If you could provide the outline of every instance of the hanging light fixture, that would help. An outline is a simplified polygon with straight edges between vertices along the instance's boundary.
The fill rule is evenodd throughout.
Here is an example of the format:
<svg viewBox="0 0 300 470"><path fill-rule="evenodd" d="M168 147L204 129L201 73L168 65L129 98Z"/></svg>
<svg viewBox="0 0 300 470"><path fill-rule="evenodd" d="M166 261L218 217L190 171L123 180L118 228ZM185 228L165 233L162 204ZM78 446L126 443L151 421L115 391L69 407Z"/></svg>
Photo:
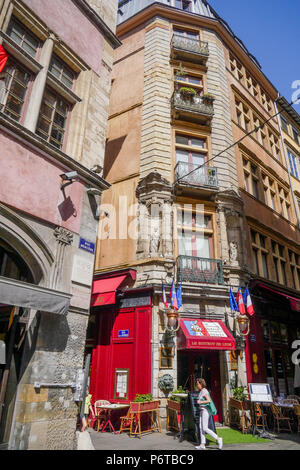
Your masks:
<svg viewBox="0 0 300 470"><path fill-rule="evenodd" d="M250 322L249 318L245 315L240 315L236 318L238 329L239 334L243 336L247 336L249 334L250 328Z"/></svg>
<svg viewBox="0 0 300 470"><path fill-rule="evenodd" d="M170 333L176 333L179 329L180 325L179 320L179 314L177 310L173 309L169 309L166 313L167 313L167 321L166 330Z"/></svg>

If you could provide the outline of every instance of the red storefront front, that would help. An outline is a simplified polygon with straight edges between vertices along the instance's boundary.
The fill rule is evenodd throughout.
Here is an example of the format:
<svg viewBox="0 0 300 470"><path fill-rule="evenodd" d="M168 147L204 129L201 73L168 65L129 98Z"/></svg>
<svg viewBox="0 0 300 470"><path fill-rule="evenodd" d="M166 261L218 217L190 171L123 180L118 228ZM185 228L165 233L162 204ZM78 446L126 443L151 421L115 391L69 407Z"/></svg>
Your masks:
<svg viewBox="0 0 300 470"><path fill-rule="evenodd" d="M152 324L152 302L151 289L130 289L136 278L136 273L131 269L97 276L94 281L92 297L92 308L95 315L95 342L92 356L91 379L90 392L94 400L105 399L111 402L121 402L128 403L134 399L137 394L151 393L151 346Z"/></svg>

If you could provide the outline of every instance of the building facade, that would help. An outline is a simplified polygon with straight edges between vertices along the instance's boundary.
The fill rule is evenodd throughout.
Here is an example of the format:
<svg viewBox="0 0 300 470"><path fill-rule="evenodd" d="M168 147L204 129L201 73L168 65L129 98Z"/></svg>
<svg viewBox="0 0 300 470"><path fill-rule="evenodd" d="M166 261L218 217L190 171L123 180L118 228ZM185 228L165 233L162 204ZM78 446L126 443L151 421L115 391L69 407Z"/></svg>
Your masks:
<svg viewBox="0 0 300 470"><path fill-rule="evenodd" d="M161 413L164 417L167 392L158 385L171 376L175 385L193 390L196 376L202 375L206 378L218 410L218 421L226 420L231 386L267 380L266 358L260 346L259 364L255 361L260 337L254 330L262 330L261 320L273 315L258 304L271 288L297 299L299 286L292 285L288 251L299 255L299 231L289 175L281 139L280 124L274 114L278 92L262 71L261 66L227 24L204 0L152 1L123 0L119 4L117 34L123 44L115 54L104 170L104 176L111 185L102 197L103 208L99 230L92 301L94 335L90 336L90 346L93 350L92 389L95 399L132 400L136 393L150 393L161 400ZM245 348L237 327L235 314L229 308L229 290L246 286L250 287L257 312ZM163 281L168 295L173 279L183 287L177 338L168 334L166 310L161 292ZM286 323L290 314L292 330L298 322L290 303L285 298L278 323ZM144 344L143 354L145 369L140 367L139 345ZM140 310L145 317L144 329L139 328Z"/></svg>
<svg viewBox="0 0 300 470"><path fill-rule="evenodd" d="M1 353L0 376L1 381L0 402L1 423L0 428L0 445L5 449L72 449L76 448L75 435L78 410L74 398L77 371L83 367L85 342L89 313L95 249L101 193L110 186L102 175L112 67L114 49L121 45L115 34L117 7L117 1L58 0L54 2L25 0L0 0L0 42L9 58L0 76L0 138L2 151L0 166L1 181L0 196L0 336Z"/></svg>

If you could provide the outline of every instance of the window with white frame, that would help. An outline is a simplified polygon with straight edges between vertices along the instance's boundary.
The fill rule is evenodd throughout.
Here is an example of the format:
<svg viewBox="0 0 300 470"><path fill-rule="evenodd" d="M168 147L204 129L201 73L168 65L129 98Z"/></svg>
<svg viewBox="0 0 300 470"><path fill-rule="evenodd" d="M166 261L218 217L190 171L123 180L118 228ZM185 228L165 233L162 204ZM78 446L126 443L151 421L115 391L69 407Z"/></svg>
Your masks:
<svg viewBox="0 0 300 470"><path fill-rule="evenodd" d="M300 179L299 176L300 175L299 170L299 157L298 157L289 149L287 149L288 156L289 160L291 174L298 179Z"/></svg>
<svg viewBox="0 0 300 470"><path fill-rule="evenodd" d="M18 63L10 59L9 60L2 75L4 79L1 91L1 98L2 112L3 112L20 123L23 114L26 95L32 75L28 70Z"/></svg>
<svg viewBox="0 0 300 470"><path fill-rule="evenodd" d="M16 18L12 17L12 19L9 24L7 31L8 36L9 36L23 49L34 58L36 57L40 42L38 38L30 32L28 30L23 24L19 22Z"/></svg>

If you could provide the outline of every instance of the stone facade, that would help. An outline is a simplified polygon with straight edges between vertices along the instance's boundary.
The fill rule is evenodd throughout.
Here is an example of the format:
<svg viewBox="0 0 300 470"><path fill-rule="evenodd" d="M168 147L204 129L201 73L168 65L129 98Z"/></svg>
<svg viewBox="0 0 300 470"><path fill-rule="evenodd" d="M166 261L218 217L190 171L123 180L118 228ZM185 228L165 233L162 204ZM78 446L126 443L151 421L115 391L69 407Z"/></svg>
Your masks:
<svg viewBox="0 0 300 470"><path fill-rule="evenodd" d="M7 111L7 94L1 104L0 118L1 122L0 140L6 164L0 164L0 173L3 184L0 191L0 272L7 272L7 278L15 276L5 260L11 251L5 251L7 246L27 266L28 278L15 277L15 289L20 289L26 280L31 299L38 299L44 292L58 298L63 295L68 301L66 314L51 313L51 305L44 311L34 306L35 301L31 300L31 308L23 308L22 299L16 304L21 329L14 330L18 351L16 364L12 357L6 366L9 373L5 392L1 382L1 398L4 404L0 433L0 444L10 449L71 450L76 447L75 436L78 409L74 399L74 384L78 370L83 368L84 362L86 331L88 323L96 238L101 194L110 186L102 177L113 54L120 43L114 33L116 24L117 0L109 2L73 2L66 16L67 2L23 2L0 0L1 43L9 55L9 61L30 72L32 82L25 94L25 104L19 119ZM69 111L63 143L55 146L36 131L46 88L68 103ZM12 20L40 43L36 56L26 54L10 33ZM75 75L72 89L50 73L49 67L54 57ZM73 171L77 173L70 182L61 176ZM6 68L0 78L6 80ZM7 352L14 343L6 343ZM87 244L81 250L80 240ZM1 369L1 381L6 372ZM60 8L60 15L55 14L56 8Z"/></svg>

